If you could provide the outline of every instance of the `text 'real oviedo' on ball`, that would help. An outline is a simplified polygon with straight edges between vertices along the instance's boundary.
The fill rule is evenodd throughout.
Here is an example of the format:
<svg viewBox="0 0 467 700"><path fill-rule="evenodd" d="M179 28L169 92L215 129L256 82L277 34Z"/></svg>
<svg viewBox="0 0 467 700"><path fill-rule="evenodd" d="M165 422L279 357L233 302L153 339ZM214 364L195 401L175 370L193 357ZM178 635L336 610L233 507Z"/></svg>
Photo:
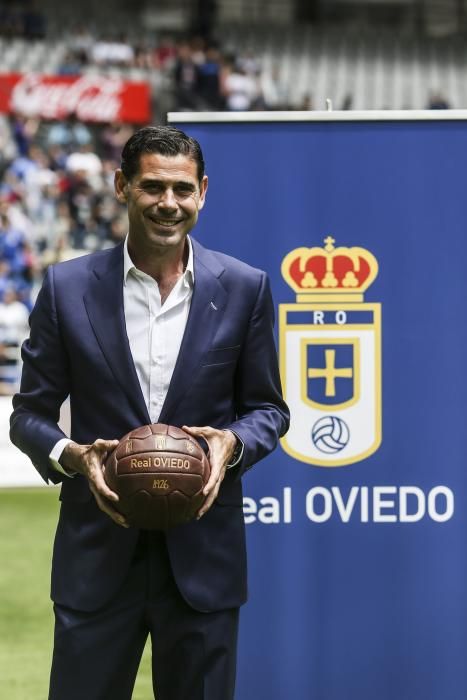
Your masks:
<svg viewBox="0 0 467 700"><path fill-rule="evenodd" d="M163 424L151 424L137 428L123 437L116 448L109 456L105 465L104 475L107 485L120 496L115 508L124 515L131 526L151 530L165 530L189 521L195 516L204 502L203 490L210 476L210 467L208 458L195 438L179 428Z"/></svg>

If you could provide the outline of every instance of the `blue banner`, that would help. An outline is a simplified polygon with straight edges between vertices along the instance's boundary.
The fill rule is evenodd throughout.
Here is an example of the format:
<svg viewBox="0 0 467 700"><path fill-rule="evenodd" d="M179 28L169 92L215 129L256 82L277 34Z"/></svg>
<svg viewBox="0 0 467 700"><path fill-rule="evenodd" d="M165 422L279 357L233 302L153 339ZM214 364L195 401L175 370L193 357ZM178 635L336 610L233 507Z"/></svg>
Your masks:
<svg viewBox="0 0 467 700"><path fill-rule="evenodd" d="M244 510L248 533L250 600L242 612L237 700L460 700L467 697L467 528L465 503L467 490L467 195L466 183L467 121L417 120L274 122L186 123L181 116L173 121L201 142L210 179L207 203L194 234L204 245L233 255L269 272L277 313L277 335L283 386L292 414L292 427L277 451L244 477Z"/></svg>

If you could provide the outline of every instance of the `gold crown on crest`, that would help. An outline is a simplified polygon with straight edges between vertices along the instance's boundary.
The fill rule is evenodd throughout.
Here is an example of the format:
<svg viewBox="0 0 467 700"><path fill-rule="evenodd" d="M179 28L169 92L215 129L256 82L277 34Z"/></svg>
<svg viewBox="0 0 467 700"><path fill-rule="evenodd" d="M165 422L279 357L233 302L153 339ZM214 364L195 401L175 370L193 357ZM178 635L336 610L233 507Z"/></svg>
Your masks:
<svg viewBox="0 0 467 700"><path fill-rule="evenodd" d="M378 273L378 262L371 252L361 247L334 247L335 240L329 235L324 241L324 247L296 248L286 255L282 262L281 271L285 280L297 294L297 302L305 302L318 301L326 302L349 301L358 302L363 301L363 294L375 279Z"/></svg>

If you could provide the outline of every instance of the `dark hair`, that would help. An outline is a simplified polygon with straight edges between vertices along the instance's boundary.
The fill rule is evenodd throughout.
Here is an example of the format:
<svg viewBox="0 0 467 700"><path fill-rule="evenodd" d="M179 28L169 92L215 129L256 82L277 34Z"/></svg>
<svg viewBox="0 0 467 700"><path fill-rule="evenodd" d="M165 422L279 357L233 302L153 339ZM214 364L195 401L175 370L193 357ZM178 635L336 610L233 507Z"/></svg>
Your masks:
<svg viewBox="0 0 467 700"><path fill-rule="evenodd" d="M204 175L205 167L204 160L200 145L196 140L177 128L169 126L152 126L139 129L132 135L123 148L121 160L121 169L128 182L139 170L141 153L156 153L166 156L186 155L196 163L199 183Z"/></svg>

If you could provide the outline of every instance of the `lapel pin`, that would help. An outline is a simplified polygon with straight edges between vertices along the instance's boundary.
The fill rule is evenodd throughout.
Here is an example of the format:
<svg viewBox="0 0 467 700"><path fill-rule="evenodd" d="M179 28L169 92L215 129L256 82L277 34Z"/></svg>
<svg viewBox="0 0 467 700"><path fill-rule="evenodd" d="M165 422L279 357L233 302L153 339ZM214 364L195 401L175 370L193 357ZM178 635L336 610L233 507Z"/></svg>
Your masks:
<svg viewBox="0 0 467 700"><path fill-rule="evenodd" d="M216 311L218 310L217 306L215 305L213 301L211 301L210 304L212 308Z"/></svg>

